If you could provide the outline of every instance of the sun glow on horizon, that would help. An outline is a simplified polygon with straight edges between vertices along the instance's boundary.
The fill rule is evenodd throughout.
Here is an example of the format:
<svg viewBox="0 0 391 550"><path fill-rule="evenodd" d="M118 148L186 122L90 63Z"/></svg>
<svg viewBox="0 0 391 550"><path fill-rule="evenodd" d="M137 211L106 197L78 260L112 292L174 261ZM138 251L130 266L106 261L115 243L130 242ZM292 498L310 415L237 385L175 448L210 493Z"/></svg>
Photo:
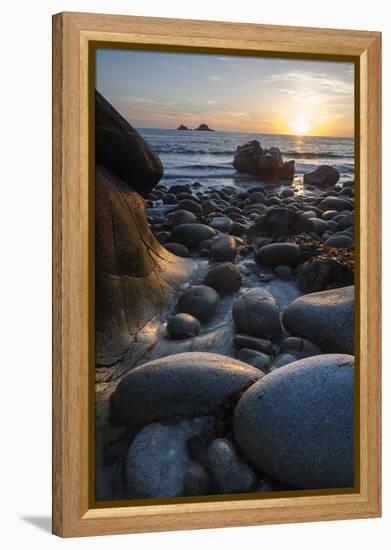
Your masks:
<svg viewBox="0 0 391 550"><path fill-rule="evenodd" d="M311 125L307 119L303 116L299 116L291 122L290 125L295 135L307 135L311 128Z"/></svg>

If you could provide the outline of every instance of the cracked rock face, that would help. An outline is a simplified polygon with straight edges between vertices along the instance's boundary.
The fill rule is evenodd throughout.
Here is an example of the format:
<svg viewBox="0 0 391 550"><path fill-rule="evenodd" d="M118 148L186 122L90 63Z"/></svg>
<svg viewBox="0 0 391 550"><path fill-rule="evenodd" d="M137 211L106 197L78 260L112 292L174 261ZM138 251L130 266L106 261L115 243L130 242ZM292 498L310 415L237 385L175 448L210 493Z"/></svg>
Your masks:
<svg viewBox="0 0 391 550"><path fill-rule="evenodd" d="M157 332L159 315L170 302L180 283L186 279L193 270L194 264L191 260L175 256L162 247L150 230L147 220L144 197L161 177L160 160L148 147L140 135L97 93L96 110L96 136L97 142L95 196L95 274L96 288L95 297L96 319L96 366L110 366L123 362L128 369L152 343ZM115 135L114 142L118 148L119 161L110 147L104 146L107 132Z"/></svg>

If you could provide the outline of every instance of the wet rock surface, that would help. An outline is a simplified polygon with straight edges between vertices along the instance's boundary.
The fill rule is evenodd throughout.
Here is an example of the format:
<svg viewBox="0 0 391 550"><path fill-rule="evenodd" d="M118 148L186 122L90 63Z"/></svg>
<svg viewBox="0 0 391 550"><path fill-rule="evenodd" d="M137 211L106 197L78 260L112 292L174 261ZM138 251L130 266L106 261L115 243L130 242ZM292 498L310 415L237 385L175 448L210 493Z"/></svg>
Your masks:
<svg viewBox="0 0 391 550"><path fill-rule="evenodd" d="M261 470L282 482L298 488L352 487L354 480L354 358L349 355L330 354L311 357L297 361L279 369L263 378L244 393L235 410L234 421L234 429L235 439L249 460Z"/></svg>
<svg viewBox="0 0 391 550"><path fill-rule="evenodd" d="M279 310L273 296L267 291L260 288L255 288L243 294L236 299L233 305L232 312L233 319L236 325L241 332L254 336L266 336L280 333L281 329L279 315Z"/></svg>
<svg viewBox="0 0 391 550"><path fill-rule="evenodd" d="M256 139L237 148L234 159L233 164L236 170L240 172L246 172L263 179L267 181L274 180L279 180L292 181L294 174L294 161L283 162L280 150L277 148L264 149Z"/></svg>

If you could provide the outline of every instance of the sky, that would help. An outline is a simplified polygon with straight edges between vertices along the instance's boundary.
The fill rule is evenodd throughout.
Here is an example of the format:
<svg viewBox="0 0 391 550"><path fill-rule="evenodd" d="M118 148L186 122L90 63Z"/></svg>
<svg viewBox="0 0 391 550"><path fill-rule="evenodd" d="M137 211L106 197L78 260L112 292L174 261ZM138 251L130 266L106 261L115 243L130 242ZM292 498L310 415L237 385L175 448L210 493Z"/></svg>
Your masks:
<svg viewBox="0 0 391 550"><path fill-rule="evenodd" d="M98 49L96 56L96 88L135 128L177 128L181 123L193 129L203 122L215 130L226 131L308 135L341 136L352 137L354 130L354 64L344 62L245 57L202 54L105 49Z"/></svg>

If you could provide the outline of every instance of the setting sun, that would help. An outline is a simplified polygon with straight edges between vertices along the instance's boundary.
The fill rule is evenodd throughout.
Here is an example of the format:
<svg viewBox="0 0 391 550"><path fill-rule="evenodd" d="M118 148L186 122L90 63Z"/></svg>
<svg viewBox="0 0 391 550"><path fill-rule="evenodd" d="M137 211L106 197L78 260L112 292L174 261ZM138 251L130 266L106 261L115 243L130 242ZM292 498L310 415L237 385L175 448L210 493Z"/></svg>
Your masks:
<svg viewBox="0 0 391 550"><path fill-rule="evenodd" d="M300 116L291 122L291 127L295 134L301 135L306 134L307 134L310 129L310 125L308 121L308 120L303 117Z"/></svg>

